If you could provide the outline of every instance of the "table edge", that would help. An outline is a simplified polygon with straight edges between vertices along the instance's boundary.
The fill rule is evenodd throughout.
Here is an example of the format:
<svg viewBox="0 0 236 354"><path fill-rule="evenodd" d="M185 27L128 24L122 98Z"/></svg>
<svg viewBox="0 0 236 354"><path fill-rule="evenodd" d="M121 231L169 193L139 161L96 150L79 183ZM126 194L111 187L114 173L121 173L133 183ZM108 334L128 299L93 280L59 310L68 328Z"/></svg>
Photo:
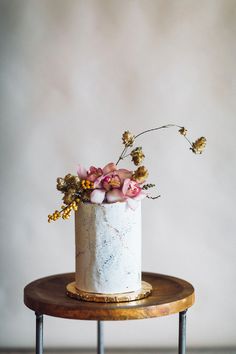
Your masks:
<svg viewBox="0 0 236 354"><path fill-rule="evenodd" d="M24 289L24 304L30 309L37 313L54 317L81 320L96 320L109 321L130 320L145 319L165 316L178 313L188 309L195 303L195 294L194 287L190 283L183 279L167 275L151 272L142 272L143 275L149 275L165 277L180 281L190 288L193 292L184 298L168 303L156 305L150 305L146 307L134 308L132 307L124 309L123 312L121 308L105 309L101 307L101 309L96 309L96 315L91 311L81 310L63 311L62 306L57 309L55 305L51 310L49 304L41 302L40 305L33 299L28 299L26 292L27 288L34 282L59 276L74 274L74 271L69 273L56 274L40 278L27 284ZM143 301L139 300L135 303ZM42 306L45 309L42 311ZM79 301L77 300L72 300L73 301Z"/></svg>

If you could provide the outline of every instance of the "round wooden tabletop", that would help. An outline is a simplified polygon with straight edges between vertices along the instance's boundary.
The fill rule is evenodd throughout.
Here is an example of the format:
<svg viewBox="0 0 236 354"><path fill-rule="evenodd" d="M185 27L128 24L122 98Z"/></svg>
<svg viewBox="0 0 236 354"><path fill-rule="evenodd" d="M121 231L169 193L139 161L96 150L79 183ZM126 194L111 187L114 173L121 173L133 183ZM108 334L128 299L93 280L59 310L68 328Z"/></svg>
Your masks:
<svg viewBox="0 0 236 354"><path fill-rule="evenodd" d="M72 273L54 275L36 280L27 285L24 290L24 302L27 307L40 314L71 319L94 320L123 320L140 319L163 316L180 312L185 310L193 305L194 301L194 289L192 285L184 280L170 276L152 273L142 273L142 279L151 284L153 288L152 294L148 297L144 299L135 301L119 303L99 303L83 301L71 298L66 295L66 285L74 280L76 274Z"/></svg>

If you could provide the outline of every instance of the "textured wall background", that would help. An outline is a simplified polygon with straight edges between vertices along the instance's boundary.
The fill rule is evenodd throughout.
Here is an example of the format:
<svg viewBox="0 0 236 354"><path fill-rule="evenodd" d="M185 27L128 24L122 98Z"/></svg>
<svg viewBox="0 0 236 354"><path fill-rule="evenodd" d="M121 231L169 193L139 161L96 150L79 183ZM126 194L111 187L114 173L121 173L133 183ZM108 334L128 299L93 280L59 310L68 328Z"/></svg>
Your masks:
<svg viewBox="0 0 236 354"><path fill-rule="evenodd" d="M193 139L203 135L208 137L208 145L204 156L195 156L189 151L184 140L173 130L153 134L139 139L147 154L146 164L150 171L150 181L157 183L162 197L158 201L143 201L143 269L184 277L196 286L196 304L189 313L188 326L188 343L193 346L212 345L235 345L235 330L236 310L234 304L235 284L235 179L235 133L236 127L235 76L236 1L231 0L170 1L166 0L132 1L10 0L0 1L1 109L1 240L0 341L2 346L34 346L34 314L23 305L23 287L33 279L51 274L74 270L74 247L73 222L47 224L47 214L60 205L60 197L55 188L55 178L71 171L75 174L77 163L101 165L116 159L121 147L120 136L125 128L138 133L144 129L172 122L187 126ZM169 346L177 344L177 316L171 317L141 321L106 323L106 344L110 346ZM45 344L51 346L95 346L95 323L63 320L47 317L45 321Z"/></svg>

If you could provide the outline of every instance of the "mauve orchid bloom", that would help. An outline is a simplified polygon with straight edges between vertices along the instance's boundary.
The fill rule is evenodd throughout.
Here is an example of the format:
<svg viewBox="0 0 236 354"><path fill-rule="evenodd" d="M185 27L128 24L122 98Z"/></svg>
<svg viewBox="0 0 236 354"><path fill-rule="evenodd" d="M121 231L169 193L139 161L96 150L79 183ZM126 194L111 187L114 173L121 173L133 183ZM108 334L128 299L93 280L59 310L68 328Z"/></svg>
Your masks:
<svg viewBox="0 0 236 354"><path fill-rule="evenodd" d="M131 179L133 172L126 169L118 169L116 172L116 173L119 177L121 181L122 185L124 183L125 179Z"/></svg>
<svg viewBox="0 0 236 354"><path fill-rule="evenodd" d="M138 184L134 181L129 179L125 179L122 190L123 194L128 197L136 197L142 190Z"/></svg>
<svg viewBox="0 0 236 354"><path fill-rule="evenodd" d="M79 164L78 166L77 173L80 179L86 179L87 177L87 171L83 166Z"/></svg>
<svg viewBox="0 0 236 354"><path fill-rule="evenodd" d="M93 182L99 177L103 175L103 170L101 168L97 168L93 166L91 166L87 172L87 179L92 182Z"/></svg>
<svg viewBox="0 0 236 354"><path fill-rule="evenodd" d="M117 170L117 167L115 163L111 162L112 163L108 163L103 169L103 175L105 175L109 173L113 172Z"/></svg>
<svg viewBox="0 0 236 354"><path fill-rule="evenodd" d="M126 169L117 169L117 166L111 162L102 169L91 166L88 171L80 165L78 167L78 176L82 179L86 179L94 183L94 189L91 193L90 198L91 203L102 204L105 200L109 203L122 202L126 202L129 207L134 210L138 206L138 201L146 197L146 195L142 189L137 182L131 179L133 172Z"/></svg>
<svg viewBox="0 0 236 354"><path fill-rule="evenodd" d="M111 190L112 189L119 189L121 186L121 181L118 175L117 175L113 173L105 176L101 183L102 183L103 188L107 191Z"/></svg>
<svg viewBox="0 0 236 354"><path fill-rule="evenodd" d="M107 182L111 181L111 184L113 188L120 188L114 186L117 185L119 179L120 183L120 186L122 186L125 179L133 177L132 176L132 171L131 171L124 169L117 169L115 164L114 163L110 163L103 168L103 175L97 178L94 182L95 189L96 188L104 188L108 190L111 188L108 188ZM104 180L105 185L104 187L103 182ZM105 174L104 171L108 173Z"/></svg>
<svg viewBox="0 0 236 354"><path fill-rule="evenodd" d="M146 197L146 193L142 190L136 182L129 179L125 179L122 189L123 190L117 189L113 189L107 192L106 195L107 202L110 203L121 202L126 201L128 206L133 210L137 209L138 203L138 202Z"/></svg>
<svg viewBox="0 0 236 354"><path fill-rule="evenodd" d="M122 191L125 197L127 203L129 207L133 210L135 210L139 204L137 203L146 197L146 194L142 189L136 182L129 179L126 179L124 182L123 186Z"/></svg>
<svg viewBox="0 0 236 354"><path fill-rule="evenodd" d="M108 163L102 170L102 175L98 176L94 181L94 187L97 188L103 188L102 184L101 183L105 177L114 174L112 173L118 169L114 163Z"/></svg>

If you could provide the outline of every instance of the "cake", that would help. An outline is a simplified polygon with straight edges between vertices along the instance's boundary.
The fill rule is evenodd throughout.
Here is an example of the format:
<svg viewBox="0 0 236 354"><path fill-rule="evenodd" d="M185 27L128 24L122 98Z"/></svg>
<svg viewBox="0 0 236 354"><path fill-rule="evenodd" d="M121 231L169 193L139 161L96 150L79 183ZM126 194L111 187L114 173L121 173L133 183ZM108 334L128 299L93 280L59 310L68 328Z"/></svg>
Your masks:
<svg viewBox="0 0 236 354"><path fill-rule="evenodd" d="M108 203L101 204L81 203L75 214L76 261L76 273L75 280L76 288L85 292L104 294L109 294L131 292L141 289L141 201L135 210L128 208L126 203L122 202L108 204Z"/></svg>

